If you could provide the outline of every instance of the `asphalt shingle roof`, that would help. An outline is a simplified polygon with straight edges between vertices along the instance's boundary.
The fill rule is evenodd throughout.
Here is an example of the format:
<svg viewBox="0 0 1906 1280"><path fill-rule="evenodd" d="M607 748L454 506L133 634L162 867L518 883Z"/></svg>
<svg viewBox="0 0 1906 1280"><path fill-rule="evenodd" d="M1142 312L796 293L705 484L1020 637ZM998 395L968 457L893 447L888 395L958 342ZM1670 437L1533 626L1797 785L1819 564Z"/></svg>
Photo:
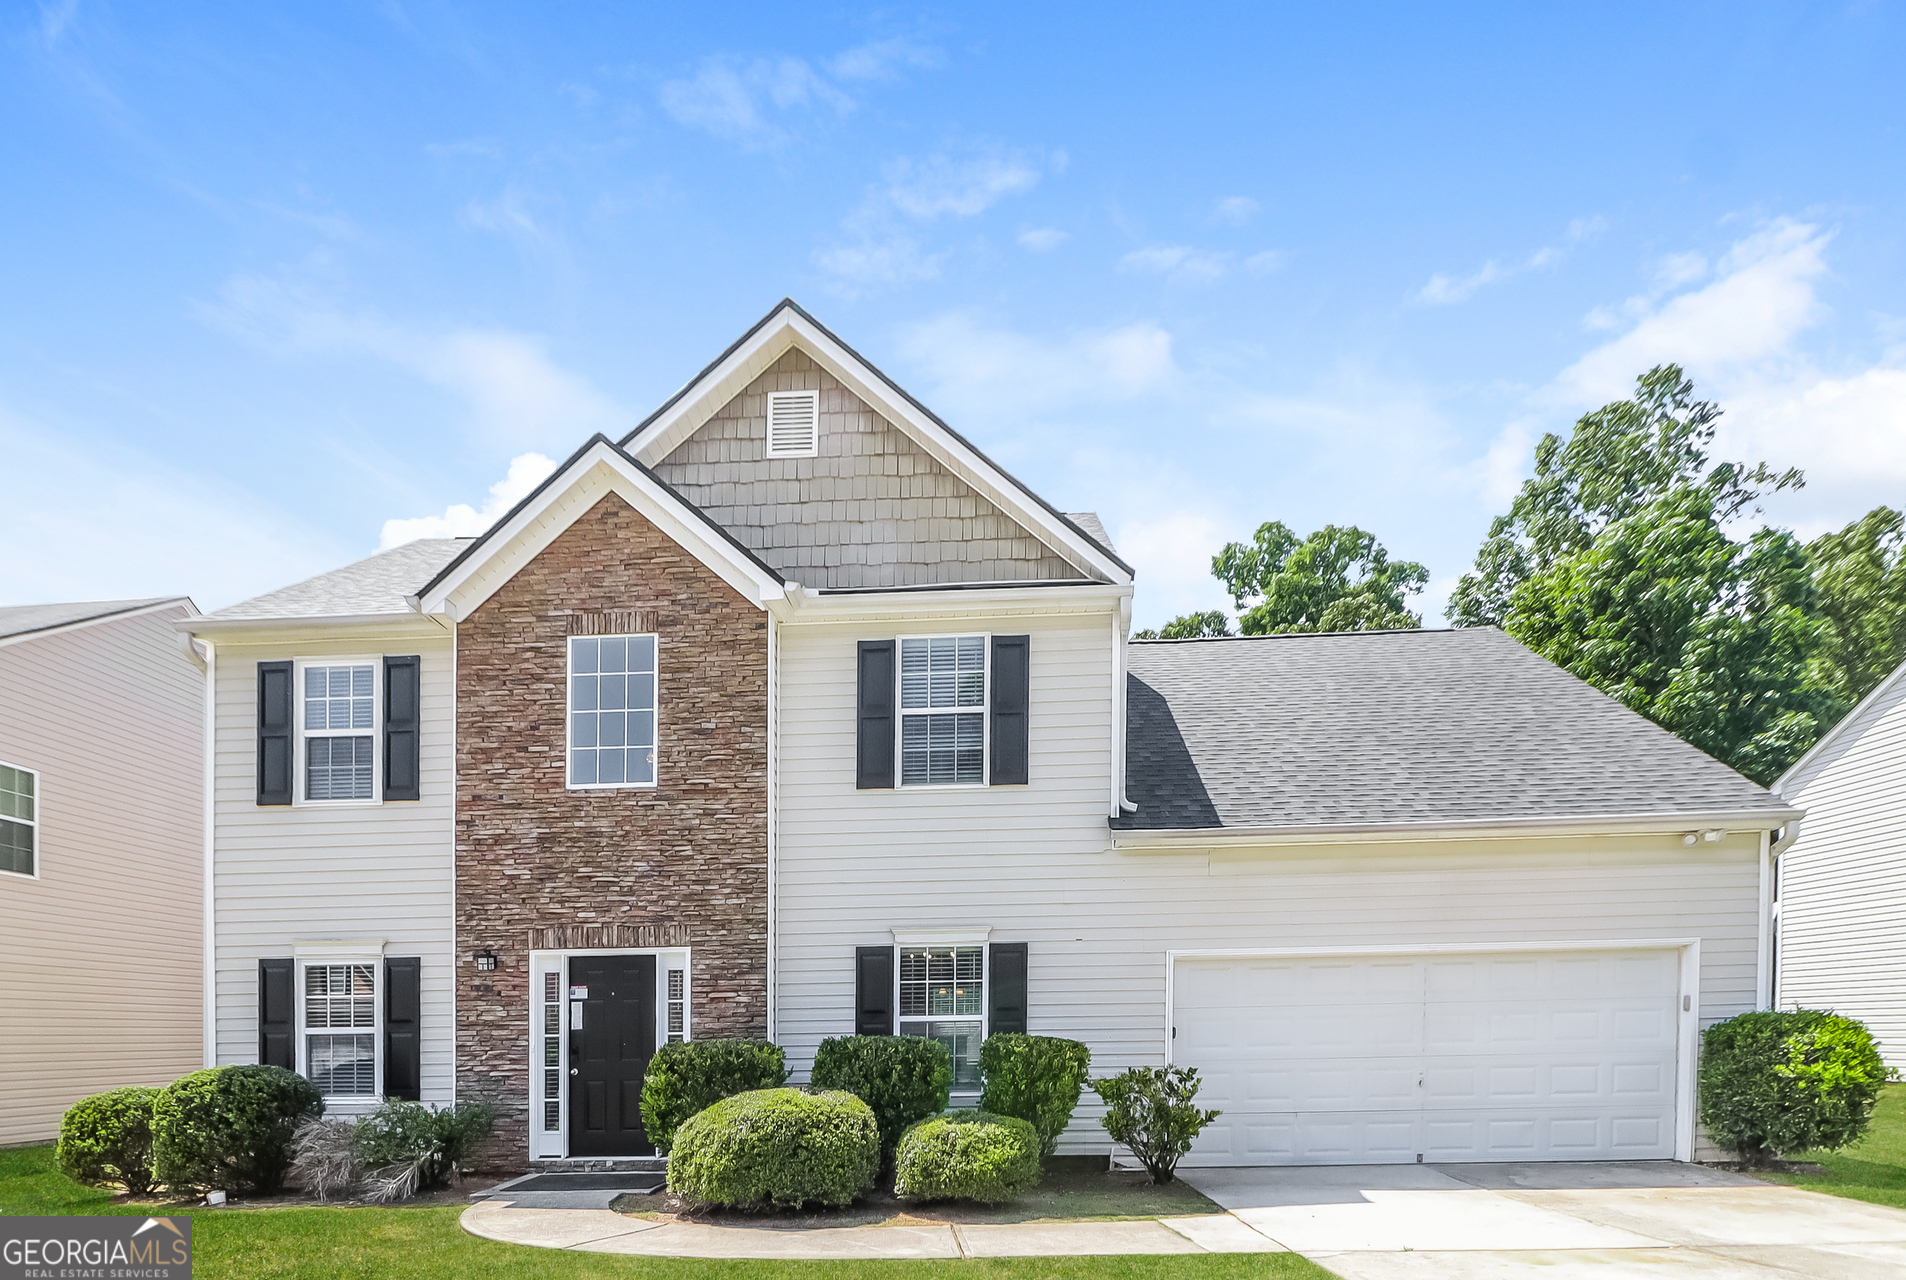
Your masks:
<svg viewBox="0 0 1906 1280"><path fill-rule="evenodd" d="M1093 539L1104 549L1116 555L1116 549L1108 533L1096 512L1071 512L1064 515Z"/></svg>
<svg viewBox="0 0 1906 1280"><path fill-rule="evenodd" d="M417 592L473 539L421 539L269 593L227 607L208 615L211 620L341 616L410 612L407 597Z"/></svg>
<svg viewBox="0 0 1906 1280"><path fill-rule="evenodd" d="M26 605L0 607L0 638L8 637L113 615L167 602L182 597L160 597L139 599Z"/></svg>
<svg viewBox="0 0 1906 1280"><path fill-rule="evenodd" d="M1763 811L1785 808L1777 797L1492 628L1136 642L1128 650L1128 797L1139 810L1112 823L1119 830L1316 826Z"/></svg>

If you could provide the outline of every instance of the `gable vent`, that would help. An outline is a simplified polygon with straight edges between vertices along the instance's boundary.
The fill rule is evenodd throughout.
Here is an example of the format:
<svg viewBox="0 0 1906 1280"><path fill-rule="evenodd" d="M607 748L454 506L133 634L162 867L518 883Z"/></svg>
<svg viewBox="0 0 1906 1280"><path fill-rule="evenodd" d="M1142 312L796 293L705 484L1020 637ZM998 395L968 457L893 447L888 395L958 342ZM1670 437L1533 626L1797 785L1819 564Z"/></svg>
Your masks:
<svg viewBox="0 0 1906 1280"><path fill-rule="evenodd" d="M818 450L818 390L769 393L767 411L767 457L815 457Z"/></svg>

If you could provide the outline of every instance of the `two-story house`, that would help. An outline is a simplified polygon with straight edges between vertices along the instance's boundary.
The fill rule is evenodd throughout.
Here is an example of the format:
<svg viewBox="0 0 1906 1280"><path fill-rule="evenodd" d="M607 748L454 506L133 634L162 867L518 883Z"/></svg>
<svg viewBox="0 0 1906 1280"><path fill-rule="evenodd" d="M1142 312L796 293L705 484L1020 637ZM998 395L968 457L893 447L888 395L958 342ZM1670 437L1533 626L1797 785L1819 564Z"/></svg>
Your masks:
<svg viewBox="0 0 1906 1280"><path fill-rule="evenodd" d="M1686 1157L1693 1151L1692 1066L1699 1026L1766 1001L1766 874L1773 835L1793 809L1491 630L1128 643L1132 574L1094 516L1055 511L790 301L781 304L623 440L592 439L480 539L415 543L192 623L216 654L218 752L214 872L219 1060L277 1062L308 1073L342 1109L392 1095L498 1106L497 1163L648 1153L637 1104L646 1058L668 1038L766 1034L787 1047L798 1080L826 1035L930 1034L952 1051L958 1095L974 1092L982 1037L1022 1028L1086 1041L1100 1070L1171 1060L1199 1065L1224 1116L1193 1155L1209 1163ZM1066 1144L1105 1150L1088 1107Z"/></svg>

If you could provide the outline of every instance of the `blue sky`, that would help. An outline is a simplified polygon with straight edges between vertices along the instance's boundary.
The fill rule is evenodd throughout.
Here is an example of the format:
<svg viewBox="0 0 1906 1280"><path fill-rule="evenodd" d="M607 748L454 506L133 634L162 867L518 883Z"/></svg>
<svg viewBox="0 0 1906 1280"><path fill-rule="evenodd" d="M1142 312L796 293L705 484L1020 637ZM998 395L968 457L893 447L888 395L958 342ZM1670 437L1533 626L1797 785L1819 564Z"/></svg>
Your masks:
<svg viewBox="0 0 1906 1280"><path fill-rule="evenodd" d="M1672 358L1727 407L1722 452L1806 468L1809 488L1769 504L1767 519L1813 534L1906 496L1906 15L1899 4L1015 6L928 9L742 5L118 5L83 0L0 10L0 455L5 457L0 603L188 593L210 609L365 555L393 537L473 528L591 432L630 426L777 301L790 294L1058 506L1099 511L1140 574L1138 624L1225 601L1206 569L1216 547L1274 517L1301 529L1356 522L1431 570L1429 621L1527 468L1533 442Z"/></svg>

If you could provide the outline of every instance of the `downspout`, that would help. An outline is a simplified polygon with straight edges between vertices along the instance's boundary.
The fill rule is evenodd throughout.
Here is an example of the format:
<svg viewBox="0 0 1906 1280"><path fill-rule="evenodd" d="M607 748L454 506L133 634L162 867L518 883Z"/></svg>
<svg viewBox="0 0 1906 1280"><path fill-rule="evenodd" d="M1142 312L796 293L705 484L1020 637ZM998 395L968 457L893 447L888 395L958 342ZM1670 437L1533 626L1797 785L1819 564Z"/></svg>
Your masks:
<svg viewBox="0 0 1906 1280"><path fill-rule="evenodd" d="M1759 836L1759 875L1757 949L1757 980L1756 1007L1764 1011L1773 1008L1775 977L1772 971L1773 949L1773 882L1774 856L1770 832L1763 830Z"/></svg>
<svg viewBox="0 0 1906 1280"><path fill-rule="evenodd" d="M1111 816L1115 818L1136 812L1139 807L1128 799L1126 792L1127 721L1128 707L1126 669L1126 648L1131 616L1132 596L1121 596L1118 612L1111 618L1112 670L1112 809Z"/></svg>
<svg viewBox="0 0 1906 1280"><path fill-rule="evenodd" d="M215 874L216 649L212 642L191 636L188 641L191 654L204 672L204 717L202 751L203 786L202 791L202 1054L203 1066L210 1068L217 1065L216 951L214 878Z"/></svg>
<svg viewBox="0 0 1906 1280"><path fill-rule="evenodd" d="M776 1031L778 920L777 913L778 885L778 619L769 610L767 640L767 739L766 922L766 1038L773 1042Z"/></svg>

